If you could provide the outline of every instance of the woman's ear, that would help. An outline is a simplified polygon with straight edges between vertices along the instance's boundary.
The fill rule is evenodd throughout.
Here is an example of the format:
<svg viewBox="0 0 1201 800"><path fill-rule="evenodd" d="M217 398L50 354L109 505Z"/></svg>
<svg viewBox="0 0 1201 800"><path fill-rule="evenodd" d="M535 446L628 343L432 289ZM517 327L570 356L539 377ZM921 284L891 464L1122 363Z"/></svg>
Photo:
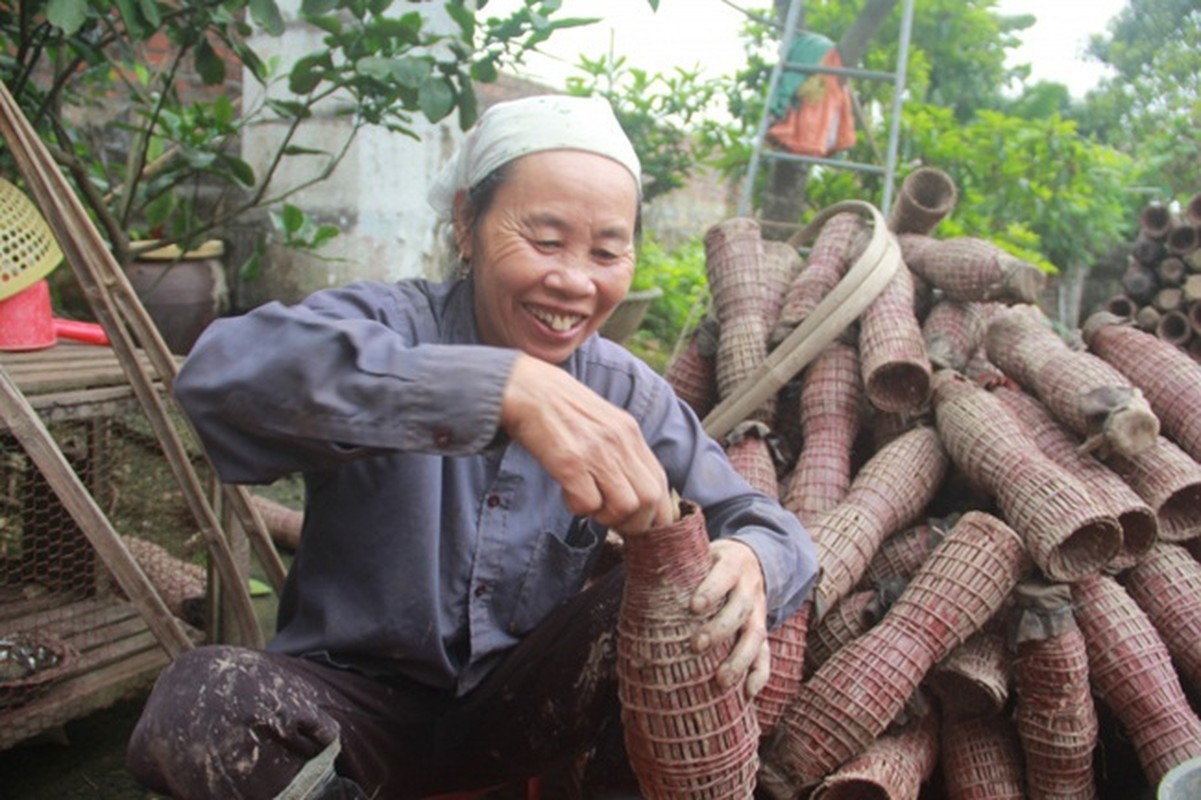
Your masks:
<svg viewBox="0 0 1201 800"><path fill-rule="evenodd" d="M471 258L472 236L472 229L474 222L474 214L472 210L465 190L460 190L454 195L452 219L455 245L460 259L464 262L469 262Z"/></svg>

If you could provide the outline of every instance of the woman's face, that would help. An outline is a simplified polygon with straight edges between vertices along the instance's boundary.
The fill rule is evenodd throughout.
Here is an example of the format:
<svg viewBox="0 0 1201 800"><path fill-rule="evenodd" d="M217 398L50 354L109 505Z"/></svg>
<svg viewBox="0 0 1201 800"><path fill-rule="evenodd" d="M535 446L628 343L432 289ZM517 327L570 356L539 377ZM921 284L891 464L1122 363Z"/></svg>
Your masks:
<svg viewBox="0 0 1201 800"><path fill-rule="evenodd" d="M564 361L603 323L627 293L634 271L634 237L638 199L635 181L624 167L605 157L587 152L562 150L534 153L510 163L507 178L498 186L489 207L461 238L471 265L475 291L475 317L483 344L514 348L555 365Z"/></svg>

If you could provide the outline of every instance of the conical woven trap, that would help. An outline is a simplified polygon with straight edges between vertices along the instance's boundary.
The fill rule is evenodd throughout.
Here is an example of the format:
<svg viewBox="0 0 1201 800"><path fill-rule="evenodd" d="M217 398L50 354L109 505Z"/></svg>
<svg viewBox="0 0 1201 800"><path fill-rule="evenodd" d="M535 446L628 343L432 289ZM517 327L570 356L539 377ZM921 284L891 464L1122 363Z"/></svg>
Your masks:
<svg viewBox="0 0 1201 800"><path fill-rule="evenodd" d="M45 220L33 202L12 183L0 177L0 301L13 296L48 275L62 259L62 254Z"/></svg>

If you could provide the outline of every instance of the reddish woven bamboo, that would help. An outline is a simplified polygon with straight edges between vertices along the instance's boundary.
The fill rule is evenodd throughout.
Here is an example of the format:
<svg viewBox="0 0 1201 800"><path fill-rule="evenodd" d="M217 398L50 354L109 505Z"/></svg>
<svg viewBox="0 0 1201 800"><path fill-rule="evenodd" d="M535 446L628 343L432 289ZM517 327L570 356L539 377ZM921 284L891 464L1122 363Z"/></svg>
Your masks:
<svg viewBox="0 0 1201 800"><path fill-rule="evenodd" d="M935 376L934 398L938 430L952 460L973 482L993 494L1009 523L1021 534L1035 563L1050 577L1067 582L1099 571L1117 554L1121 545L1121 529L1116 519L1106 513L1074 477L1040 451L1021 425L995 396L954 373L943 371Z"/></svg>
<svg viewBox="0 0 1201 800"><path fill-rule="evenodd" d="M794 278L785 295L783 306L770 333L770 344L775 345L783 341L812 311L840 280L853 257L855 242L863 224L857 214L843 213L832 216L823 226L816 238L804 267Z"/></svg>
<svg viewBox="0 0 1201 800"><path fill-rule="evenodd" d="M1118 520L1122 534L1122 546L1108 566L1115 570L1130 567L1146 554L1158 539L1159 527L1155 511L1122 478L1092 455L1081 451L1080 440L1060 425L1037 399L1015 388L998 386L992 392L1024 427L1040 450L1081 482L1101 509Z"/></svg>
<svg viewBox="0 0 1201 800"><path fill-rule="evenodd" d="M893 598L888 598L875 588L851 593L841 600L822 618L821 622L808 631L805 653L804 675L810 675L818 669L837 651L867 631L882 618Z"/></svg>
<svg viewBox="0 0 1201 800"><path fill-rule="evenodd" d="M897 198L889 212L887 227L895 233L929 234L953 209L957 200L957 191L953 181L947 173L935 167L920 167L905 177L898 192Z"/></svg>
<svg viewBox="0 0 1201 800"><path fill-rule="evenodd" d="M1027 800L1023 779L1024 772L1019 743L1012 724L1008 718L1000 714L944 719L941 732L941 763L948 800Z"/></svg>
<svg viewBox="0 0 1201 800"><path fill-rule="evenodd" d="M879 624L835 653L806 683L777 726L776 733L764 750L759 786L773 798L793 797L866 748L893 720L930 668L981 627L996 613L1013 586L1029 566L1019 536L997 518L980 512L968 512L935 550Z"/></svg>
<svg viewBox="0 0 1201 800"><path fill-rule="evenodd" d="M766 296L764 318L765 325L769 332L778 321L788 290L803 264L800 254L795 247L785 241L767 240L762 242L764 253L764 278L766 286Z"/></svg>
<svg viewBox="0 0 1201 800"><path fill-rule="evenodd" d="M1140 495L1156 513L1159 523L1159 540L1171 542L1182 542L1201 537L1201 465L1167 438L1160 436L1155 447L1129 459L1113 456L1106 459L1106 464Z"/></svg>
<svg viewBox="0 0 1201 800"><path fill-rule="evenodd" d="M858 344L864 389L867 398L875 408L890 412L917 412L928 402L931 368L921 330L914 309L914 289L909 270L899 268L894 277L861 315Z"/></svg>
<svg viewBox="0 0 1201 800"><path fill-rule="evenodd" d="M762 736L768 736L799 690L805 673L805 658L809 620L812 610L812 602L805 602L797 612L767 634L771 657L770 676L762 689L755 697L753 703Z"/></svg>
<svg viewBox="0 0 1201 800"><path fill-rule="evenodd" d="M998 625L990 624L973 635L933 668L929 678L929 684L946 706L953 706L957 712L969 714L999 713L1005 705L1009 696L1010 668L1004 633Z"/></svg>
<svg viewBox="0 0 1201 800"><path fill-rule="evenodd" d="M1201 365L1181 350L1131 326L1121 324L1114 316L1099 312L1088 319L1082 329L1090 350L1112 365L1142 391L1159 419L1165 433L1195 460L1201 461Z"/></svg>
<svg viewBox="0 0 1201 800"><path fill-rule="evenodd" d="M921 787L932 774L939 758L937 716L932 710L905 725L888 731L871 743L865 751L822 781L811 796L812 800L864 800L868 798L883 800L917 800Z"/></svg>
<svg viewBox="0 0 1201 800"><path fill-rule="evenodd" d="M887 538L870 561L859 587L866 588L890 578L908 581L918 569L941 539L945 529L939 529L924 521Z"/></svg>
<svg viewBox="0 0 1201 800"><path fill-rule="evenodd" d="M1153 786L1173 767L1201 753L1201 722L1189 706L1173 667L1166 647L1146 615L1116 581L1106 576L1094 576L1073 584L1072 592L1077 622L1085 638L1091 683L1098 696L1115 714L1133 743L1146 777Z"/></svg>
<svg viewBox="0 0 1201 800"><path fill-rule="evenodd" d="M795 466L786 483L782 504L807 523L818 514L832 508L845 497L852 480L852 451L859 429L862 389L860 381L858 354L854 347L835 341L826 348L806 370L802 380L800 407L802 446Z"/></svg>
<svg viewBox="0 0 1201 800"><path fill-rule="evenodd" d="M987 303L961 302L943 299L934 305L922 322L922 333L930 363L936 368L947 368L963 371L969 359L982 342L989 318L995 313L992 309L998 304Z"/></svg>
<svg viewBox="0 0 1201 800"><path fill-rule="evenodd" d="M1155 546L1144 560L1120 578L1128 593L1148 616L1167 647L1180 677L1194 692L1201 694L1201 565L1188 551L1177 545L1162 543Z"/></svg>
<svg viewBox="0 0 1201 800"><path fill-rule="evenodd" d="M762 423L749 422L740 424L727 436L726 455L734 469L755 489L776 500L778 492L778 484L773 456L767 438L769 431Z"/></svg>
<svg viewBox="0 0 1201 800"><path fill-rule="evenodd" d="M716 367L718 398L725 399L735 392L747 377L761 365L767 354L765 339L765 330L761 319L746 317L722 324L717 352Z"/></svg>
<svg viewBox="0 0 1201 800"><path fill-rule="evenodd" d="M815 600L818 619L859 582L872 558L886 537L917 519L936 492L946 471L947 459L938 435L931 427L921 427L902 435L878 451L860 470L842 503L816 518L808 527L816 545L821 575L815 591Z"/></svg>
<svg viewBox="0 0 1201 800"><path fill-rule="evenodd" d="M1027 787L1031 798L1078 798L1088 800L1097 796L1093 768L1093 753L1097 745L1099 726L1090 691L1088 661L1084 640L1072 617L1070 588L1065 584L1049 585L1033 582L1031 592L1015 591L1017 612L1028 619L1017 627L1021 635L1013 665L1016 703L1015 719L1025 755Z"/></svg>
<svg viewBox="0 0 1201 800"><path fill-rule="evenodd" d="M627 752L643 794L648 798L750 798L753 789L759 728L742 684L721 690L713 676L733 645L725 643L698 654L691 647L691 638L705 619L691 612L688 601L712 565L703 514L693 503L681 503L682 517L677 523L625 538L627 577L619 613L617 674Z"/></svg>
<svg viewBox="0 0 1201 800"><path fill-rule="evenodd" d="M678 397L691 407L698 417L703 417L709 413L717 403L717 392L715 358L716 344L714 342L714 355L704 356L703 346L698 339L699 329L691 338L686 348L673 360L664 373L665 379L672 387Z"/></svg>
<svg viewBox="0 0 1201 800"><path fill-rule="evenodd" d="M759 224L752 219L735 217L711 226L704 237L708 283L714 312L723 326L730 320L751 317L763 323L765 314L770 304L764 264L765 259Z"/></svg>
<svg viewBox="0 0 1201 800"><path fill-rule="evenodd" d="M897 238L905 264L951 299L961 301L996 301L1006 303L1031 303L1036 302L1046 285L1046 275L1035 266L1007 253L988 241L967 237L938 240L915 234L899 234Z"/></svg>
<svg viewBox="0 0 1201 800"><path fill-rule="evenodd" d="M121 536L122 540L141 569L173 615L195 624L203 623L203 619L207 580L204 568L196 564L183 561L158 544L132 536Z"/></svg>
<svg viewBox="0 0 1201 800"><path fill-rule="evenodd" d="M278 545L293 551L299 547L303 522L303 512L293 509L266 497L252 494L250 498L252 503L261 516L265 526L273 541Z"/></svg>
<svg viewBox="0 0 1201 800"><path fill-rule="evenodd" d="M1033 392L1056 418L1081 436L1102 441L1120 455L1131 456L1154 446L1160 423L1143 393L1113 366L1092 353L1072 350L1058 335L1028 313L1010 312L993 319L986 335L986 346L990 360L1022 385Z"/></svg>

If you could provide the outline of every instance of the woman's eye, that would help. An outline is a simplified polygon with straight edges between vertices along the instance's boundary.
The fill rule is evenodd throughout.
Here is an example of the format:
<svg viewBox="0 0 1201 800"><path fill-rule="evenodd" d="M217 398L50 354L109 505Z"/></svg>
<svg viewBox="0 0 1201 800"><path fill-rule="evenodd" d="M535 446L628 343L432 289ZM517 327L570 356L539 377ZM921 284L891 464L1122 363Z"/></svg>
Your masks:
<svg viewBox="0 0 1201 800"><path fill-rule="evenodd" d="M543 250L552 250L556 249L560 246L560 242L557 240L535 240L535 246Z"/></svg>
<svg viewBox="0 0 1201 800"><path fill-rule="evenodd" d="M593 257L602 262L610 262L619 258L618 254L614 252L606 250L593 250Z"/></svg>

